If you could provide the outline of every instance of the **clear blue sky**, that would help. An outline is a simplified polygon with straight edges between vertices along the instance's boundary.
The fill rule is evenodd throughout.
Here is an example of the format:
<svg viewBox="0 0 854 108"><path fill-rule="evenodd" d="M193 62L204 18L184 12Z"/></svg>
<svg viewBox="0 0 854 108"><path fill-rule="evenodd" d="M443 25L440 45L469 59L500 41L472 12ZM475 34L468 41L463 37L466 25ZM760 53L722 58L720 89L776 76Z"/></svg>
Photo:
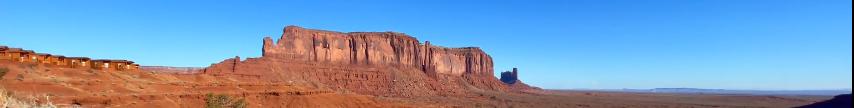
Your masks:
<svg viewBox="0 0 854 108"><path fill-rule="evenodd" d="M452 47L480 46L494 58L497 72L519 67L521 80L536 86L561 89L574 88L607 89L634 88L679 87L737 89L850 89L852 84L852 9L850 0L609 0L501 1L487 0L479 1L433 0L426 2L403 0L375 1L265 1L243 2L128 0L78 1L4 0L0 3L0 44L31 49L36 51L71 56L86 56L96 58L112 58L133 60L143 65L187 66L205 66L233 56L260 57L263 36L278 37L285 25L296 25L310 28L349 32L354 31L394 31L407 33L423 41L428 40L435 44Z"/></svg>

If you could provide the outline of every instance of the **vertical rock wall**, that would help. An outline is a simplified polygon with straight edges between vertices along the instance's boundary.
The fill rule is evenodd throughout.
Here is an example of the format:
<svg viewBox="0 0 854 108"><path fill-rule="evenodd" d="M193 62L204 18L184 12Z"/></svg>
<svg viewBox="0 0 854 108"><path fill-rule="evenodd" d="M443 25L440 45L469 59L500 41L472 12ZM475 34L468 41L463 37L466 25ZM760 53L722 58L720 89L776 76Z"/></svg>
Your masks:
<svg viewBox="0 0 854 108"><path fill-rule="evenodd" d="M274 42L270 37L264 38L263 57L282 58L294 60L340 64L347 64L381 66L415 67L422 70L429 75L435 78L439 74L443 74L459 76L464 75L487 76L491 77L493 73L493 65L491 57L477 47L449 48L433 46L428 42L422 44L415 38L402 33L390 32L355 32L345 33L329 31L307 29L294 26L288 26L283 30L283 34L278 42Z"/></svg>

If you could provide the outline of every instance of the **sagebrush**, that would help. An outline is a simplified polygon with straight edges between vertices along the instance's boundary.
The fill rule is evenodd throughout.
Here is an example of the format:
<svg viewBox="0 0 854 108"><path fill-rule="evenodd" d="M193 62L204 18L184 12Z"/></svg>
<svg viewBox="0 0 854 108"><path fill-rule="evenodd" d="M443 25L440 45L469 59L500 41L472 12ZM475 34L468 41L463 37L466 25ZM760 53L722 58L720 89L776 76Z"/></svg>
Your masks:
<svg viewBox="0 0 854 108"><path fill-rule="evenodd" d="M23 99L12 96L12 93L2 88L0 88L0 108L56 108L56 106L54 105L49 101L45 103L37 103L34 98L27 99ZM46 100L50 100L46 97L45 98Z"/></svg>
<svg viewBox="0 0 854 108"><path fill-rule="evenodd" d="M218 94L208 93L205 98L206 104L206 108L245 108L247 104L245 100L246 99L234 99L231 97L227 95L222 94Z"/></svg>

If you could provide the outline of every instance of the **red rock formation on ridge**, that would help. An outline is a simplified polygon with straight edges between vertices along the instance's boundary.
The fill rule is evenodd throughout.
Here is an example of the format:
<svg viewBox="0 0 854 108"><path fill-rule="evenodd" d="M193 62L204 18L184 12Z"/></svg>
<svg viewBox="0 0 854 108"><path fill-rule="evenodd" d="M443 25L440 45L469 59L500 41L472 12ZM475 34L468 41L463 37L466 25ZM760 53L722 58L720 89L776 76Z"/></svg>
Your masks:
<svg viewBox="0 0 854 108"><path fill-rule="evenodd" d="M511 85L504 84L493 76L493 65L491 57L477 47L449 48L434 46L427 42L422 44L415 38L402 33L390 32L355 32L345 33L321 30L306 29L294 26L288 26L283 30L283 34L277 43L270 36L263 39L262 58L249 58L243 61L238 58L228 59L202 70L206 74L242 76L242 80L257 80L267 82L291 82L295 81L318 82L331 89L341 88L363 94L397 96L404 97L422 95L457 95L464 94L466 88L501 91L509 91Z"/></svg>
<svg viewBox="0 0 854 108"><path fill-rule="evenodd" d="M281 37L279 41L274 43L272 38L264 38L263 57L293 58L297 60L343 64L386 65L408 66L422 69L428 73L433 73L455 75L471 74L478 75L493 75L492 65L492 61L491 57L477 47L453 48L447 48L436 46L431 46L429 41L422 44L415 38L402 33L390 32L358 32L344 33L320 30L314 30L293 26L289 26L284 29L284 33Z"/></svg>
<svg viewBox="0 0 854 108"><path fill-rule="evenodd" d="M505 83L509 84L513 84L517 82L518 80L518 70L517 68L513 68L512 71L506 71L501 73L501 75L500 80Z"/></svg>

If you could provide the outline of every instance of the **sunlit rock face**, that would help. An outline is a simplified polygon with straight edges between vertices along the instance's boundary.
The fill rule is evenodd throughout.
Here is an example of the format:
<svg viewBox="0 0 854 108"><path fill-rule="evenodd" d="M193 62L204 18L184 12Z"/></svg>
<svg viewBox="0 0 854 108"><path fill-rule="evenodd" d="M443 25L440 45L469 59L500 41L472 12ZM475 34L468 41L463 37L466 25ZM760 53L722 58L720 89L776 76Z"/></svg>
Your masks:
<svg viewBox="0 0 854 108"><path fill-rule="evenodd" d="M263 38L262 57L241 59L236 57L214 64L202 70L206 74L239 76L234 80L256 80L262 82L278 82L282 83L303 82L314 84L322 84L321 88L344 89L362 94L400 97L469 95L468 91L480 91L484 90L499 91L521 91L525 89L535 89L518 81L511 85L505 84L493 75L493 62L491 57L477 47L447 48L433 45L428 41L421 43L415 38L402 33L390 32L354 32L344 33L331 31L307 29L294 26L286 26L283 34L278 41L270 37Z"/></svg>
<svg viewBox="0 0 854 108"><path fill-rule="evenodd" d="M415 38L402 33L390 32L355 32L345 33L329 31L308 29L294 26L289 26L284 29L283 34L278 42L273 42L273 38L264 38L263 57L288 58L296 60L342 64L377 65L402 66L419 68L434 77L438 74L444 74L460 76L464 74L479 75L486 75L491 76L493 72L492 60L490 56L477 47L449 48L431 45L429 41L422 44Z"/></svg>

